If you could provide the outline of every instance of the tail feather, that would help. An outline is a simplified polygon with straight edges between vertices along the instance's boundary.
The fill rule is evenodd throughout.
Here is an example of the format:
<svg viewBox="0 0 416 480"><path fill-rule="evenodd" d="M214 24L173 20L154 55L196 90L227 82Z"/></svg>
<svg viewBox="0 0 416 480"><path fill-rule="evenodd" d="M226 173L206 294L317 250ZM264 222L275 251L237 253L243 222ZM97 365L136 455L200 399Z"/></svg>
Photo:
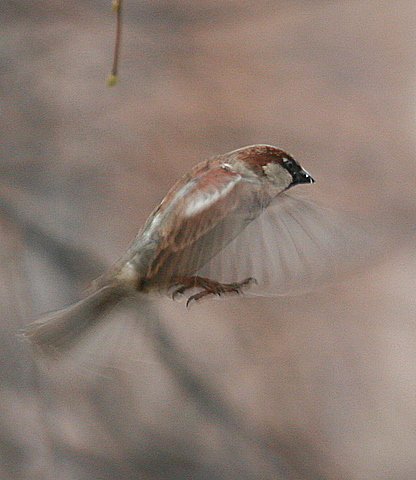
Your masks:
<svg viewBox="0 0 416 480"><path fill-rule="evenodd" d="M63 309L47 313L34 322L27 326L21 334L35 347L43 353L50 356L55 356L63 353L80 340L85 333L95 325L99 323L105 313L115 306L124 298L130 295L131 291L122 285L117 284L103 287L80 301Z"/></svg>

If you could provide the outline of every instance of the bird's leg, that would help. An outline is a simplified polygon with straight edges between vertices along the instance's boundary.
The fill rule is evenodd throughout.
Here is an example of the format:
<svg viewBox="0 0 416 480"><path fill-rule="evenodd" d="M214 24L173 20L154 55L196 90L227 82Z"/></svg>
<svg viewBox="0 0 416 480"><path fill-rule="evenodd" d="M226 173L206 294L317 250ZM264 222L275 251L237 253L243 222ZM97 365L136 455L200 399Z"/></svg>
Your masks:
<svg viewBox="0 0 416 480"><path fill-rule="evenodd" d="M227 293L235 293L242 294L242 287L256 281L253 277L247 278L240 282L224 284L218 282L210 279L197 276L177 276L172 279L171 286L181 285L175 289L172 295L173 300L178 295L182 294L187 290L194 288L200 288L201 291L189 297L187 301L186 306L188 307L191 301L197 301L206 296L211 295L216 295L220 296Z"/></svg>

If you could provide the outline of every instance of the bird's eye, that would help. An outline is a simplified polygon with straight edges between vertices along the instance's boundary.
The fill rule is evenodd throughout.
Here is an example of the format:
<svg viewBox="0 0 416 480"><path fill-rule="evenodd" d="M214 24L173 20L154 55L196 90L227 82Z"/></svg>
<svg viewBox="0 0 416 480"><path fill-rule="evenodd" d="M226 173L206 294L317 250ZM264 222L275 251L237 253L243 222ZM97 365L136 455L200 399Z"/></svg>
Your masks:
<svg viewBox="0 0 416 480"><path fill-rule="evenodd" d="M289 173L293 174L300 168L292 158L284 157L283 157L281 162L284 167Z"/></svg>

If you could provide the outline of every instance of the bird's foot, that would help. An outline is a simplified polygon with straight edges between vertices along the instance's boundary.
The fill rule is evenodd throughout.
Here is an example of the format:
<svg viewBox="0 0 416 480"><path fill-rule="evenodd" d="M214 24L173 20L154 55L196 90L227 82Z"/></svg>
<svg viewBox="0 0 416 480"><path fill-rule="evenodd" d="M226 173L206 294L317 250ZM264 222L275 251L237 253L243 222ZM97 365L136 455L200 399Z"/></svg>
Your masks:
<svg viewBox="0 0 416 480"><path fill-rule="evenodd" d="M187 308L192 301L197 301L209 295L216 295L220 296L229 293L233 293L242 294L242 288L251 283L257 281L252 277L247 278L240 282L224 284L218 282L210 279L197 276L178 276L173 279L171 286L176 287L172 294L172 299L175 299L176 296L184 293L188 290L194 288L199 288L201 291L189 297L186 303Z"/></svg>

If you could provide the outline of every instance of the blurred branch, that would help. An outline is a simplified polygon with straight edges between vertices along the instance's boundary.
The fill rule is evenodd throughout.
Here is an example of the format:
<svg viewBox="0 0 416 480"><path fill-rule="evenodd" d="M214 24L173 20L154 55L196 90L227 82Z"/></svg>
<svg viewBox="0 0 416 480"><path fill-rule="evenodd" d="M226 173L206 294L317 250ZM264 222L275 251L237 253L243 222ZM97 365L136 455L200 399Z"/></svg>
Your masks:
<svg viewBox="0 0 416 480"><path fill-rule="evenodd" d="M108 86L113 86L117 82L118 70L118 65L120 49L121 42L122 20L121 16L122 10L122 0L113 0L112 5L112 9L116 14L116 25L115 44L114 49L113 62L111 72L107 78L106 82Z"/></svg>
<svg viewBox="0 0 416 480"><path fill-rule="evenodd" d="M9 220L12 224L20 228L23 239L29 244L43 251L59 266L64 269L69 276L73 275L80 280L90 280L103 272L106 267L95 256L76 246L69 245L66 239L62 239L49 227L41 220L48 214L39 207L39 201L33 196L2 180L0 184L0 210ZM182 353L161 321L154 313L148 313L139 317L147 320L145 324L150 332L156 348L163 362L177 380L180 387L189 397L194 399L197 405L210 416L213 416L225 423L229 428L238 429L242 419L235 418L231 408L214 388L203 381L190 367L189 359ZM139 312L143 306L143 296L135 307Z"/></svg>
<svg viewBox="0 0 416 480"><path fill-rule="evenodd" d="M42 251L61 268L65 269L66 273L82 281L88 281L103 273L107 266L96 256L79 246L69 244L67 238L60 238L57 232L53 231L42 219L48 215L38 205L39 201L32 195L25 193L20 189L7 183L3 179L0 183L0 209L7 218L21 229L25 241L30 245Z"/></svg>

